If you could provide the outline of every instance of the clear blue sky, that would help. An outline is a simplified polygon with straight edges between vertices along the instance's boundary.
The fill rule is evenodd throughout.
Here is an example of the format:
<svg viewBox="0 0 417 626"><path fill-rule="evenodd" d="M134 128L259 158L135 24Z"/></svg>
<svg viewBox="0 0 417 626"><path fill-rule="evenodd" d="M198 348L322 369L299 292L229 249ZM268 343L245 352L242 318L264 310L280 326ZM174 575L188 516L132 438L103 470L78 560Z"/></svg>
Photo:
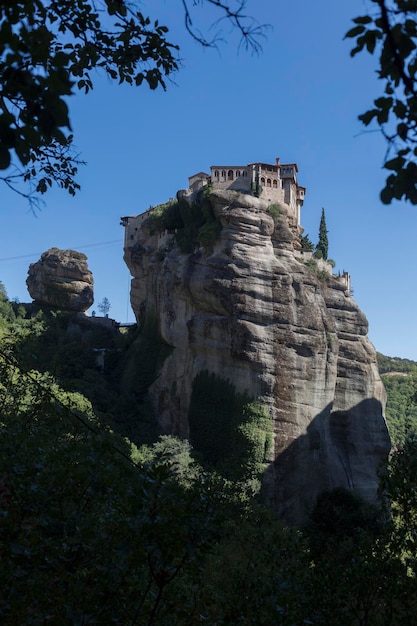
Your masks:
<svg viewBox="0 0 417 626"><path fill-rule="evenodd" d="M120 321L134 321L129 302L129 273L123 261L123 229L119 224L119 216L139 214L152 205L164 202L188 185L188 176L217 163L244 164L255 161L274 162L276 156L299 165L299 182L308 188L301 221L310 237L316 242L322 206L325 210L329 235L329 256L336 260L336 270L349 270L355 299L369 320L371 341L382 354L417 359L416 307L417 297L415 275L417 208L400 203L386 207L378 199L385 175L381 168L385 147L379 133L364 133L356 115L365 111L379 94L375 60L370 57L349 58L350 42L342 40L352 18L366 11L367 1L303 0L248 0L248 10L262 23L272 24L259 57L237 50L239 40L225 28L226 43L218 51L201 49L185 32L180 0L154 0L142 3L149 14L170 26L171 39L181 45L182 67L164 93L113 85L103 76L97 76L93 93L70 98L70 109L77 146L88 165L82 169L78 178L83 190L74 198L59 190L44 195L46 205L35 219L21 199L0 186L2 214L2 243L0 257L0 280L4 283L9 297L25 302L30 300L25 283L28 266L50 247L72 248L85 252L94 275L96 304L105 296L111 301L110 315Z"/></svg>

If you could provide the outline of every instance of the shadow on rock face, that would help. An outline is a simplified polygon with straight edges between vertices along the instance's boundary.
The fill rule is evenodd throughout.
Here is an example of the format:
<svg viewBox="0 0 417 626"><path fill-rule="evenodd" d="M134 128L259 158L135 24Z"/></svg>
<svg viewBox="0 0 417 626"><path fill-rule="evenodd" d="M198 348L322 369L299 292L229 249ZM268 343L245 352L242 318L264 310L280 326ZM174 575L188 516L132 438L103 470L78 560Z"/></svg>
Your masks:
<svg viewBox="0 0 417 626"><path fill-rule="evenodd" d="M376 504L378 497L378 472L386 463L391 444L388 429L380 427L384 422L381 402L371 397L344 411L332 411L330 404L308 425L306 433L301 435L276 457L275 461L269 465L264 475L262 495L264 500L274 511L278 517L288 523L299 524L305 522L320 492L340 487L355 491L366 501Z"/></svg>

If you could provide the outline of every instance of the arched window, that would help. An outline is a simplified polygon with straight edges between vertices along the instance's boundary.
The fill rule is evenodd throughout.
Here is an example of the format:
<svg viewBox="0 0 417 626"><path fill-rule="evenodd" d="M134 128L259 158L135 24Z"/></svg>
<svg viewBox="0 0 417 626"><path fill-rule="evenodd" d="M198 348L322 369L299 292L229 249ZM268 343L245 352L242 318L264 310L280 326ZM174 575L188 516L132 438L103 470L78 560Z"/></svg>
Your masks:
<svg viewBox="0 0 417 626"><path fill-rule="evenodd" d="M240 170L237 170L236 173L236 177L240 177L241 175L241 174Z"/></svg>
<svg viewBox="0 0 417 626"><path fill-rule="evenodd" d="M273 188L276 189L277 187L277 181L275 178L273 181Z"/></svg>
<svg viewBox="0 0 417 626"><path fill-rule="evenodd" d="M217 170L216 169L214 173L215 177L215 178L219 178L219 171Z"/></svg>
<svg viewBox="0 0 417 626"><path fill-rule="evenodd" d="M261 184L264 185L265 185L265 179L263 176L260 180Z"/></svg>
<svg viewBox="0 0 417 626"><path fill-rule="evenodd" d="M271 180L269 177L267 180L267 187L271 187Z"/></svg>
<svg viewBox="0 0 417 626"><path fill-rule="evenodd" d="M233 180L233 170L228 170L228 180Z"/></svg>
<svg viewBox="0 0 417 626"><path fill-rule="evenodd" d="M225 170L222 170L221 175L224 180L226 178L226 174Z"/></svg>
<svg viewBox="0 0 417 626"><path fill-rule="evenodd" d="M243 176L246 177L247 176L247 172L245 169L243 172Z"/></svg>

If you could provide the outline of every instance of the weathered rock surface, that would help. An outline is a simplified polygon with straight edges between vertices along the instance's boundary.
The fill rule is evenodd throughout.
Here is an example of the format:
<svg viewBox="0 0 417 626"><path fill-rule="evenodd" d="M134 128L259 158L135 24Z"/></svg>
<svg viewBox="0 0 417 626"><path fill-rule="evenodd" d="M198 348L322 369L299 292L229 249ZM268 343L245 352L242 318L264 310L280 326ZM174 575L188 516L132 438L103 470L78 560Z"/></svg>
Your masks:
<svg viewBox="0 0 417 626"><path fill-rule="evenodd" d="M93 282L93 276L87 265L87 258L85 254L72 250L61 250L57 248L52 248L42 254L40 260L30 265L26 282L29 293L33 300L46 305L79 312L85 312L94 302Z"/></svg>
<svg viewBox="0 0 417 626"><path fill-rule="evenodd" d="M156 413L165 431L188 437L188 411L193 380L200 371L207 370L233 382L238 392L247 392L267 405L273 418L275 442L263 483L265 497L278 516L290 522L301 522L320 491L338 486L355 489L370 502L376 498L378 467L388 454L390 442L384 417L385 391L379 376L374 348L367 337L367 320L350 295L343 279L329 275L326 279L307 265L294 248L295 228L283 206L276 226L264 202L251 196L228 191L215 191L209 199L223 229L212 250L200 248L191 254L182 254L175 242L175 234L151 235L145 215L136 217L126 241L125 260L132 274L131 302L138 320L151 311L156 313L162 338L175 349L164 363L162 372L151 388Z"/></svg>

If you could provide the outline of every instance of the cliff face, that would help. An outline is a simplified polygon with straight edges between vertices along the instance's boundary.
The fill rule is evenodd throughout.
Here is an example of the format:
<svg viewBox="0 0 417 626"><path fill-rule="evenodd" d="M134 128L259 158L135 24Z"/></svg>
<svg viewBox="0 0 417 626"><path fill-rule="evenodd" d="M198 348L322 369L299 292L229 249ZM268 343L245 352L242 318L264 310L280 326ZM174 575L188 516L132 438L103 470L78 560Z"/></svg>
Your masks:
<svg viewBox="0 0 417 626"><path fill-rule="evenodd" d="M269 213L267 203L251 196L228 191L215 191L209 197L213 213L223 227L211 250L200 246L191 254L183 254L175 243L175 234L151 235L148 218L137 218L135 234L126 239L125 260L133 276L131 300L138 321L150 314L156 314L162 339L173 348L151 390L157 416L164 431L185 437L189 435L188 413L193 381L198 373L205 370L231 382L239 393L246 393L266 405L273 419L274 443L263 480L265 498L280 517L291 522L302 521L319 491L341 485L356 489L371 502L376 496L378 467L389 451L390 443L384 418L385 392L378 373L375 350L367 337L367 320L348 293L342 279L321 273L307 265L301 253L296 251L297 229L284 205L275 221Z"/></svg>

